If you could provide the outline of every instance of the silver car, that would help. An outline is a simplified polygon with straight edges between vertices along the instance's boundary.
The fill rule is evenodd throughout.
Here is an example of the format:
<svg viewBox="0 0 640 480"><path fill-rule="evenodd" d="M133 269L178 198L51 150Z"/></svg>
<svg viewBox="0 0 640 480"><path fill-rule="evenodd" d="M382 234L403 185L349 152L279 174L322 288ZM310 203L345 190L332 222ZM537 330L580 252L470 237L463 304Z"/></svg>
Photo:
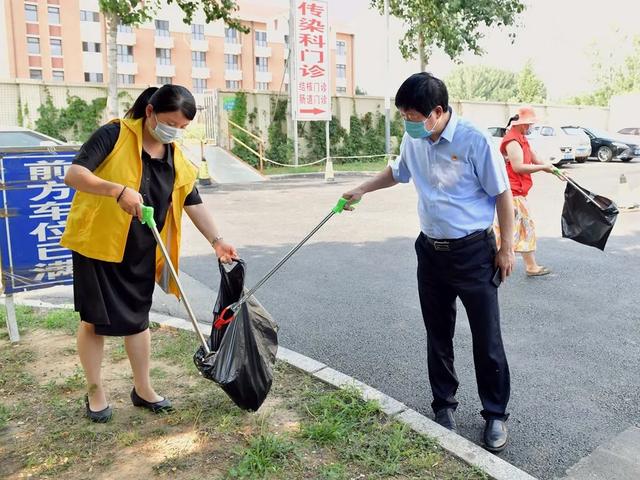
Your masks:
<svg viewBox="0 0 640 480"><path fill-rule="evenodd" d="M52 146L63 145L66 143L46 135L42 133L22 127L15 126L17 127L0 127L0 148L5 147L23 147L46 146Z"/></svg>

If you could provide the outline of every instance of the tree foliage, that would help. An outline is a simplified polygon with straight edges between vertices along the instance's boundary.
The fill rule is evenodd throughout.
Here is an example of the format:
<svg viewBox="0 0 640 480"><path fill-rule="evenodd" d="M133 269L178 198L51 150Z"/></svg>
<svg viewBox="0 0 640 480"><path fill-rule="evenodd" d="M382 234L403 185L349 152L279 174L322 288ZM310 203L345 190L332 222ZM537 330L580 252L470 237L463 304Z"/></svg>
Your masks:
<svg viewBox="0 0 640 480"><path fill-rule="evenodd" d="M494 101L507 102L513 100L517 94L517 74L506 70L485 66L462 66L453 70L451 74L445 79L450 98L458 100L489 101Z"/></svg>
<svg viewBox="0 0 640 480"><path fill-rule="evenodd" d="M451 98L458 100L493 101L502 102L537 103L544 103L547 97L545 84L534 72L531 62L527 62L523 69L518 73L486 66L462 66L454 70L446 80L446 84Z"/></svg>
<svg viewBox="0 0 640 480"><path fill-rule="evenodd" d="M536 74L533 69L531 61L528 61L519 74L517 86L518 85L516 101L523 103L545 103L547 96L547 91L544 83Z"/></svg>
<svg viewBox="0 0 640 480"><path fill-rule="evenodd" d="M596 86L595 90L590 93L570 98L569 103L580 105L592 105L607 106L611 98L616 95L640 90L640 34L630 39L628 37L618 38L618 42L622 45L631 45L631 50L625 53L621 59L612 54L607 55L595 45L590 48L593 53L593 60L592 65Z"/></svg>
<svg viewBox="0 0 640 480"><path fill-rule="evenodd" d="M165 3L169 5L175 4L182 10L184 23L191 24L195 14L199 9L205 14L206 22L209 23L221 19L228 25L246 33L247 29L241 25L239 20L232 17L238 9L236 1L232 0L149 0L142 1L131 0L99 0L100 9L103 13L116 15L121 23L127 25L136 25L153 19L155 14Z"/></svg>
<svg viewBox="0 0 640 480"><path fill-rule="evenodd" d="M479 42L483 35L479 31L481 27L493 27L510 26L514 24L518 16L525 8L521 0L389 0L389 13L403 21L406 26L406 32L399 45L402 56L406 59L419 58L423 71L434 48L439 47L451 58L455 60L465 51L470 51L476 54L484 53ZM378 9L381 14L384 10L384 0L371 0L371 6ZM514 38L515 34L511 32L510 37Z"/></svg>

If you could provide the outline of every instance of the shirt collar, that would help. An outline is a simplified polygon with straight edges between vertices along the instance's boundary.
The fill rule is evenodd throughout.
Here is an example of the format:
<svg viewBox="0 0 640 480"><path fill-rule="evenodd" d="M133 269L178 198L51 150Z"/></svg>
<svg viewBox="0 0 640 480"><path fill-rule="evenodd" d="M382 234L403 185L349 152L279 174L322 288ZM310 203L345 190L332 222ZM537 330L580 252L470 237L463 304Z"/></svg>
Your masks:
<svg viewBox="0 0 640 480"><path fill-rule="evenodd" d="M452 142L454 135L458 122L458 117L454 110L450 106L448 110L450 114L449 120L447 125L440 135L440 139L443 138L447 140L450 144Z"/></svg>

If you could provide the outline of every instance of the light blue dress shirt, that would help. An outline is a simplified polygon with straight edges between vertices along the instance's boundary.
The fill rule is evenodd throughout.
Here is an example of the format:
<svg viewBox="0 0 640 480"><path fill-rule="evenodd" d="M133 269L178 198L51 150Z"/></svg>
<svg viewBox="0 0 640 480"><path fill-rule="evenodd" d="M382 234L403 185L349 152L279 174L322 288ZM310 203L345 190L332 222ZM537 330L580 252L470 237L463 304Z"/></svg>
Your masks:
<svg viewBox="0 0 640 480"><path fill-rule="evenodd" d="M496 196L505 191L509 185L504 159L492 142L489 135L471 123L459 117L450 108L451 116L449 122L437 141L433 142L430 138L414 139L405 133L401 144L399 157L390 165L395 181L403 183L413 180L418 196L418 210L421 229L424 234L435 239L456 239L487 228L494 222Z"/></svg>

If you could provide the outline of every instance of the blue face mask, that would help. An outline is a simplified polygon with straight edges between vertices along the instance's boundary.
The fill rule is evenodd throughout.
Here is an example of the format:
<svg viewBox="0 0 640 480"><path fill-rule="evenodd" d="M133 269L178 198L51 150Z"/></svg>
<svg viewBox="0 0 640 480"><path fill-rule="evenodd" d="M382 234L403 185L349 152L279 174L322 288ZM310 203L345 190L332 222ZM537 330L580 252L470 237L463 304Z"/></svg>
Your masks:
<svg viewBox="0 0 640 480"><path fill-rule="evenodd" d="M438 120L431 130L427 129L425 126L425 121L416 121L404 120L405 129L408 135L416 139L429 137L433 134L439 120ZM433 112L431 112L427 118L427 119L431 116Z"/></svg>

